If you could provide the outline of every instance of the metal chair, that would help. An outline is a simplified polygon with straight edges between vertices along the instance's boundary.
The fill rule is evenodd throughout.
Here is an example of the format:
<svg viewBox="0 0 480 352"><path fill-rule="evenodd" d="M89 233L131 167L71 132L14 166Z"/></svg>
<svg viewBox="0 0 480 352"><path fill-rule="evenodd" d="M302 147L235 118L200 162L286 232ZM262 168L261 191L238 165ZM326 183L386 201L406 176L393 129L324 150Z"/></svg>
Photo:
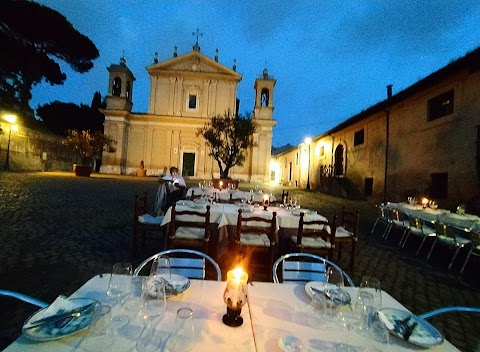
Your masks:
<svg viewBox="0 0 480 352"><path fill-rule="evenodd" d="M331 222L327 220L305 220L305 214L301 211L297 235L291 237L291 247L293 242L294 251L302 253L310 253L326 257L328 259L333 259L336 237L336 222L337 216L333 215Z"/></svg>
<svg viewBox="0 0 480 352"><path fill-rule="evenodd" d="M455 250L454 254L448 266L448 270L450 270L458 253L460 249L472 244L471 240L470 240L461 236L457 235L457 230L452 227L440 222L435 223L436 230L436 234L435 239L427 256L427 260L429 259L437 243L439 242L449 247L450 248L454 248Z"/></svg>
<svg viewBox="0 0 480 352"><path fill-rule="evenodd" d="M251 269L254 265L253 255L257 254L262 255L266 265L261 265L259 269L261 271L272 267L277 243L276 212L271 213L271 218L257 216L253 215L244 217L242 209L239 209L238 212L235 239L235 247L240 257L244 260L248 260L248 265ZM271 274L270 272L267 279L271 280ZM251 273L256 272L255 270L250 270Z"/></svg>
<svg viewBox="0 0 480 352"><path fill-rule="evenodd" d="M201 210L197 211L193 210L187 210L179 211L176 209L176 205L173 205L171 211L171 221L169 225L168 245L168 249L176 248L193 247L201 249L205 254L209 254L209 247L211 230L210 227L210 205L206 205L206 210Z"/></svg>
<svg viewBox="0 0 480 352"><path fill-rule="evenodd" d="M424 223L422 219L415 217L409 217L409 226L408 230L405 235L405 237L401 246L403 248L408 240L410 233L418 237L422 238L420 245L416 252L416 257L419 254L427 238L436 236L436 230Z"/></svg>
<svg viewBox="0 0 480 352"><path fill-rule="evenodd" d="M385 224L385 228L383 233L382 234L382 238L387 230L389 224L388 221L388 216L387 209L383 203L382 204L376 205L375 206L377 210L378 214L374 224L370 233L370 234L374 234L376 228L379 223L383 223Z"/></svg>
<svg viewBox="0 0 480 352"><path fill-rule="evenodd" d="M2 290L4 289L0 290L0 295L15 298L30 304L37 306L41 308L48 307L46 306L50 305L40 300L24 294L9 290Z"/></svg>
<svg viewBox="0 0 480 352"><path fill-rule="evenodd" d="M471 256L472 255L479 257L480 257L480 234L478 233L474 233L470 232L471 247L469 251L461 268L460 273L462 274L464 271Z"/></svg>
<svg viewBox="0 0 480 352"><path fill-rule="evenodd" d="M338 248L337 259L341 259L342 248L342 244L346 243L351 245L350 270L353 272L354 268L356 245L357 240L358 242L359 228L359 223L360 215L359 211L348 211L345 206L343 206L339 224L336 228L335 233L335 243Z"/></svg>
<svg viewBox="0 0 480 352"><path fill-rule="evenodd" d="M289 253L278 258L275 262L272 269L273 275L273 282L278 284L279 283L288 282L305 283L311 281L326 281L326 272L329 266L332 266L343 274L344 278L350 286L355 286L349 275L336 264L333 262L320 256L308 253ZM279 269L281 272L281 276L279 276Z"/></svg>
<svg viewBox="0 0 480 352"><path fill-rule="evenodd" d="M165 216L158 216L154 217L148 213L148 195L146 191L143 196L135 195L134 212L133 228L132 251L132 257L136 259L137 253L137 243L140 238L142 242L142 246L146 245L145 244L145 238L146 232L160 232L162 238L165 234L165 229L161 224Z"/></svg>
<svg viewBox="0 0 480 352"><path fill-rule="evenodd" d="M408 218L405 214L401 213L396 209L387 209L388 215L388 220L387 218L388 223L387 227L383 235L383 240L387 240L393 229L401 230L402 234L399 244L401 242L409 228L410 224Z"/></svg>
<svg viewBox="0 0 480 352"><path fill-rule="evenodd" d="M214 259L204 253L195 250L185 249L170 249L155 254L147 258L140 264L137 267L134 271L133 276L138 276L146 265L158 257L165 256L169 257L171 273L179 274L192 279L205 279L207 271L206 263L209 262L213 268L216 274L216 281L222 281L222 274L219 266Z"/></svg>

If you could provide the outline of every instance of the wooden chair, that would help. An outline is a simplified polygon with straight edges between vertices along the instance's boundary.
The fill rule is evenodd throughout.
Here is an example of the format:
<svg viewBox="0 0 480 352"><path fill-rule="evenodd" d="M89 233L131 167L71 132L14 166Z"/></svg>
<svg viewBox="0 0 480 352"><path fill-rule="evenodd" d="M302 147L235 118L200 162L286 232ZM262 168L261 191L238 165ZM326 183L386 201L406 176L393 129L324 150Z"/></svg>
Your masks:
<svg viewBox="0 0 480 352"><path fill-rule="evenodd" d="M336 228L335 235L335 243L338 248L337 255L338 261L341 257L342 251L342 247L344 243L350 244L351 248L350 261L350 270L353 271L354 269L356 246L358 240L359 230L359 223L360 215L359 211L347 211L345 206L343 206L341 215L340 220Z"/></svg>
<svg viewBox="0 0 480 352"><path fill-rule="evenodd" d="M271 269L273 264L277 243L277 233L276 212L271 213L271 218L256 216L257 215L248 216L244 216L241 209L238 210L237 224L235 238L235 246L241 259L245 261L250 273L261 272L268 270L268 280L272 280L272 276ZM253 269L257 266L253 264L255 260L259 258L255 256L263 256L264 262L257 270Z"/></svg>
<svg viewBox="0 0 480 352"><path fill-rule="evenodd" d="M161 224L163 221L164 216L153 216L148 213L148 195L146 191L143 196L135 195L133 228L132 253L132 257L136 259L137 253L137 243L140 238L142 242L142 246L146 245L145 244L145 236L146 232L159 232L163 238L165 235L165 229Z"/></svg>
<svg viewBox="0 0 480 352"><path fill-rule="evenodd" d="M194 201L194 200L202 197L202 196L201 192L200 194L195 194L194 190L192 188L190 196L187 197L189 201L190 200Z"/></svg>
<svg viewBox="0 0 480 352"><path fill-rule="evenodd" d="M193 279L206 279L207 275L211 270L207 270L213 267L212 276L218 281L222 281L222 274L219 266L214 259L204 253L195 250L185 249L170 249L155 254L144 260L134 271L133 276L135 277L141 274L144 267L148 267L148 271L144 270L143 274L148 276L151 268L146 264L152 263L157 257L169 257L170 269L171 273L178 274ZM206 266L207 262L210 263L209 267Z"/></svg>
<svg viewBox="0 0 480 352"><path fill-rule="evenodd" d="M293 246L295 252L316 254L331 260L333 257L336 238L335 236L336 232L336 222L337 216L333 215L331 222L327 220L305 220L305 214L301 211L299 222L298 231L296 236L292 236L290 245Z"/></svg>
<svg viewBox="0 0 480 352"><path fill-rule="evenodd" d="M350 276L335 263L319 256L307 253L290 253L282 256L275 261L272 271L273 273L273 282L276 283L292 282L297 283L305 283L311 281L326 281L327 277L326 276L328 267L332 266L342 273L347 284L351 286L355 286Z"/></svg>
<svg viewBox="0 0 480 352"><path fill-rule="evenodd" d="M199 249L206 254L209 254L209 247L211 230L210 227L210 205L206 205L206 210L198 210L200 211L191 210L177 211L174 204L171 211L171 221L169 225L168 248L169 249L180 247L194 247Z"/></svg>

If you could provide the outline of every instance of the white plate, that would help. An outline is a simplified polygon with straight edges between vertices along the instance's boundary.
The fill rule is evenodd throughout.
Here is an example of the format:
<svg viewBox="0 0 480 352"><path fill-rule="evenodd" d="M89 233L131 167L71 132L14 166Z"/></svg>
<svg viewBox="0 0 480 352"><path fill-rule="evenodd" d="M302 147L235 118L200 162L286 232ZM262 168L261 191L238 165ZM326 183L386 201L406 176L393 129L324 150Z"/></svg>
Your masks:
<svg viewBox="0 0 480 352"><path fill-rule="evenodd" d="M444 338L438 330L425 320L419 318L407 311L393 308L384 308L378 311L378 318L384 323L390 332L392 334L404 340L402 335L395 329L396 325L396 320L403 320L410 316L412 317L408 324L418 323L408 340L408 342L421 347L431 347L443 343Z"/></svg>
<svg viewBox="0 0 480 352"><path fill-rule="evenodd" d="M302 352L307 350L306 346L302 340L296 337L292 336L287 336L283 337L278 340L278 344L280 349L285 352Z"/></svg>
<svg viewBox="0 0 480 352"><path fill-rule="evenodd" d="M34 341L48 341L63 338L74 334L88 327L92 322L94 307L93 303L98 302L88 298L78 298L72 299L80 307L86 306L90 307L78 317L73 316L68 323L59 329L55 326L59 321L54 319L51 324L48 323L42 324L37 327L27 328L30 323L34 324L37 319L41 319L41 316L48 307L43 308L39 310L27 319L22 329L25 336Z"/></svg>
<svg viewBox="0 0 480 352"><path fill-rule="evenodd" d="M307 294L312 299L314 295L319 292L324 292L324 288L330 289L334 289L338 286L330 283L326 283L318 281L310 281L305 284L305 290ZM334 297L339 299L333 300L334 305L345 305L350 304L351 300L350 294L341 288L337 289L342 294ZM329 291L331 295L336 290Z"/></svg>
<svg viewBox="0 0 480 352"><path fill-rule="evenodd" d="M168 280L164 277L169 283L177 292L177 294L183 293L185 291L190 287L190 282L189 278L181 275L175 274L171 274ZM148 287L148 291L151 296L156 296L155 278L151 277L147 283ZM172 291L167 288L166 291L167 297L175 295Z"/></svg>

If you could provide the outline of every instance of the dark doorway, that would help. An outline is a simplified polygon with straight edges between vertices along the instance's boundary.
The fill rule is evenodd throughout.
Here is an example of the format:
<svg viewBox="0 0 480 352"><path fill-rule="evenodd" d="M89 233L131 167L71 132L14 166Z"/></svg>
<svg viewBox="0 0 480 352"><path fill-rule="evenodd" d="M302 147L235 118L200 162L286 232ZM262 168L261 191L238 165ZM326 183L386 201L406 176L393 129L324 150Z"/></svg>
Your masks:
<svg viewBox="0 0 480 352"><path fill-rule="evenodd" d="M344 149L343 145L338 145L335 150L335 163L334 168L335 172L335 176L339 176L343 175L344 169Z"/></svg>
<svg viewBox="0 0 480 352"><path fill-rule="evenodd" d="M373 178L365 178L364 191L364 195L367 196L372 196L373 192Z"/></svg>
<svg viewBox="0 0 480 352"><path fill-rule="evenodd" d="M183 158L182 175L185 176L194 176L195 157L195 153L183 153Z"/></svg>

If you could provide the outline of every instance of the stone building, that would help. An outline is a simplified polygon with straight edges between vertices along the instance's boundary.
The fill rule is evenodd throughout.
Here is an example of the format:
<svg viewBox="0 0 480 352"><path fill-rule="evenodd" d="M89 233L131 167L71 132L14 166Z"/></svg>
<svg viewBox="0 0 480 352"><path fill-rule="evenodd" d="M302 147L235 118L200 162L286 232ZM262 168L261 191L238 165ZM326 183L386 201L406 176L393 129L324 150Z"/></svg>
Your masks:
<svg viewBox="0 0 480 352"><path fill-rule="evenodd" d="M150 91L148 112L144 113L132 112L134 84L135 78L122 57L120 64L112 64L109 68L109 85L105 109L101 111L105 114L105 133L117 141L116 152L103 154L101 173L134 174L142 160L148 175L159 175L171 166L178 166L180 171L184 176L206 179L219 176L218 163L209 155L209 150L202 136L196 136L196 132L213 116L238 112L237 87L243 76L236 71L236 66L229 68L218 62L218 51L213 59L202 54L197 40L192 51L182 55L177 55L176 48L171 59L161 62L155 57L154 63L146 68L150 78ZM274 102L274 88L276 81L266 70L254 81L255 103L252 117L256 122L258 127L254 136L255 146L248 150L248 156L243 166L235 166L230 173L231 178L255 182L262 182L268 179L272 140L272 130L276 122L273 118Z"/></svg>
<svg viewBox="0 0 480 352"><path fill-rule="evenodd" d="M311 144L303 143L275 156L276 182L305 188L308 180L313 188L345 197L368 197L376 200L397 201L405 200L409 196L426 196L439 201L446 206L452 206L461 202L471 202L479 197L480 171L480 47L396 94L392 94L392 87L388 86L386 99L350 118L325 133L312 138Z"/></svg>

